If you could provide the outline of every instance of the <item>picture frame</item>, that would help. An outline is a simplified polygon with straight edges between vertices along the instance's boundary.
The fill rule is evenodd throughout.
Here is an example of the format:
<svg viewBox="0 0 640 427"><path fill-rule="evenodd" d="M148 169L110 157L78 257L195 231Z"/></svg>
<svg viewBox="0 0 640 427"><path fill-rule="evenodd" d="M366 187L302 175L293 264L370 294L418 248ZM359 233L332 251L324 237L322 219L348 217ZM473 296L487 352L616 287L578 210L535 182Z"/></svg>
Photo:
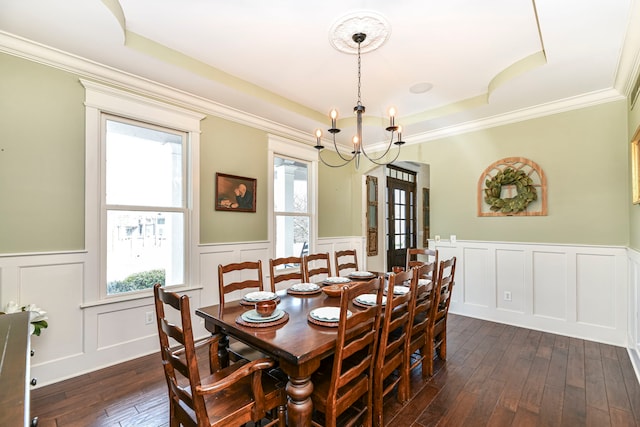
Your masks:
<svg viewBox="0 0 640 427"><path fill-rule="evenodd" d="M640 125L636 131L632 139L631 144L631 172L632 178L632 204L640 204Z"/></svg>
<svg viewBox="0 0 640 427"><path fill-rule="evenodd" d="M216 173L215 180L215 198L214 203L216 211L247 212L256 212L257 179L221 173Z"/></svg>
<svg viewBox="0 0 640 427"><path fill-rule="evenodd" d="M427 248L429 243L430 231L430 192L429 188L422 188L423 197L422 202L422 208L423 214L422 218L423 234L423 242L422 240L423 247Z"/></svg>

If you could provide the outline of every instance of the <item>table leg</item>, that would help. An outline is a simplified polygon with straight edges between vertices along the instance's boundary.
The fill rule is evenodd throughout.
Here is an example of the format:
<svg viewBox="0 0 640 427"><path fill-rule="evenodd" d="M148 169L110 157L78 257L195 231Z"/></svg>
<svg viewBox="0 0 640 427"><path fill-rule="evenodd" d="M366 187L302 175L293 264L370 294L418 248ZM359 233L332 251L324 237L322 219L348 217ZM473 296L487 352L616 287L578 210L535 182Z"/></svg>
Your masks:
<svg viewBox="0 0 640 427"><path fill-rule="evenodd" d="M313 385L310 380L310 376L302 377L294 377L290 376L286 386L286 391L289 398L287 407L288 413L288 426L300 426L307 427L311 426L311 420L313 408L313 404L310 397L313 391Z"/></svg>
<svg viewBox="0 0 640 427"><path fill-rule="evenodd" d="M227 335L223 335L219 342L218 351L218 355L220 366L223 368L229 366L229 358L228 351L229 339Z"/></svg>

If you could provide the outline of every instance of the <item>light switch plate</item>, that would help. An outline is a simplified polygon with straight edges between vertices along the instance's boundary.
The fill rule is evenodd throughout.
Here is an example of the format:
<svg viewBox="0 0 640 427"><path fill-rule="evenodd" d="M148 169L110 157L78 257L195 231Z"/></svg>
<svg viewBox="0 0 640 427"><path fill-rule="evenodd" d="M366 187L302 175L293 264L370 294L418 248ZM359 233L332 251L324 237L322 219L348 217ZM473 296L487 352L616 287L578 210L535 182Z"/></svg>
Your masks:
<svg viewBox="0 0 640 427"><path fill-rule="evenodd" d="M450 243L454 244L455 242L456 244L457 239L456 235L450 235Z"/></svg>

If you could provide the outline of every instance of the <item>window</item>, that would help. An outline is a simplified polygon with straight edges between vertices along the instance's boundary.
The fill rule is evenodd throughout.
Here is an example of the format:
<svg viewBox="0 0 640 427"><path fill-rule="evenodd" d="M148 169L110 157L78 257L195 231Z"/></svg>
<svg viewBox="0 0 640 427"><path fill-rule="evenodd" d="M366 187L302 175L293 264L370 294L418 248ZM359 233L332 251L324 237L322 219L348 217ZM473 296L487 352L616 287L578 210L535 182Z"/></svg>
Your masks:
<svg viewBox="0 0 640 427"><path fill-rule="evenodd" d="M309 163L278 156L274 156L273 169L273 184L275 227L275 257L300 256L304 251L308 251L310 239L310 221L311 217L309 209Z"/></svg>
<svg viewBox="0 0 640 427"><path fill-rule="evenodd" d="M182 285L189 287L198 282L197 248L199 233L199 199L193 196L197 186L199 155L200 122L206 115L158 100L124 90L81 79L85 92L86 127L85 230L85 246L87 253L83 294L83 308L113 301L149 297L153 283L162 282L166 285Z"/></svg>
<svg viewBox="0 0 640 427"><path fill-rule="evenodd" d="M269 135L270 187L270 210L271 214L269 232L269 238L273 245L273 258L279 257L300 256L313 250L317 233L317 220L315 203L317 180L317 153L314 148Z"/></svg>
<svg viewBox="0 0 640 427"><path fill-rule="evenodd" d="M111 116L104 115L104 180L105 184L104 203L104 216L106 220L106 279L107 295L111 295L152 288L155 283L173 285L185 283L185 230L187 211L185 196L185 157L187 138L186 133Z"/></svg>

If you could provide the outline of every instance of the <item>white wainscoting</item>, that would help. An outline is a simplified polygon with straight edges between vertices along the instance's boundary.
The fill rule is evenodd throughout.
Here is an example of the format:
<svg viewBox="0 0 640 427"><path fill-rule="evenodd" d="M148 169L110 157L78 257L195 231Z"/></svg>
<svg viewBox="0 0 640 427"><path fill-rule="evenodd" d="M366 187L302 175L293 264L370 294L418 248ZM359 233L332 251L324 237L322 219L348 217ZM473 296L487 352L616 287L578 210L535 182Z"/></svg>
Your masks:
<svg viewBox="0 0 640 427"><path fill-rule="evenodd" d="M24 255L10 255L0 256L0 308L13 300L23 305L33 303L47 311L50 325L41 335L32 337L32 344L35 354L31 359L31 375L38 380L38 387L56 382L157 351L159 347L155 322L147 324L145 320L149 312L155 313L151 292L133 299L108 302L85 301L86 288L97 285L84 282L92 275L87 274L88 256L87 252L71 252ZM195 256L196 266L191 288L176 289L191 296L191 308L219 303L217 271L218 264L262 259L264 280L268 283L269 277L268 261L271 253L271 244L266 241L198 246ZM364 241L361 237L320 239L316 247L317 252L331 252L342 249L356 248L360 262L365 262ZM196 336L208 335L200 318L193 316Z"/></svg>
<svg viewBox="0 0 640 427"><path fill-rule="evenodd" d="M620 247L603 247L458 241L454 246L442 240L438 245L441 258L458 256L456 279L451 311L459 314L627 347L638 373L640 349L638 309L640 305L640 253ZM101 305L83 301L86 287L87 254L83 252L63 253L0 257L0 306L12 300L22 304L35 303L48 311L50 326L41 336L31 338L35 354L32 360L32 375L38 378L39 387L150 353L159 351L155 323L145 324L146 313L154 311L151 295ZM264 266L263 274L268 282L268 262L271 245L267 241L199 246L196 255L197 266L192 288L182 290L191 297L192 308L218 303L217 265L226 263L262 259ZM356 247L361 269L366 269L365 243L362 237L320 238L314 252L332 252ZM207 334L199 318L193 317L197 335ZM511 301L504 301L504 292L511 292Z"/></svg>
<svg viewBox="0 0 640 427"><path fill-rule="evenodd" d="M462 241L458 240L455 244L445 241L431 242L439 251L440 259L457 256L456 278L450 311L458 314L621 346L628 347L629 283L627 271L627 250L623 247L583 246ZM510 293L511 299L505 298L505 293Z"/></svg>
<svg viewBox="0 0 640 427"><path fill-rule="evenodd" d="M335 275L335 267L333 259L333 255L335 251L356 249L359 268L363 270L367 269L366 261L367 263L366 248L366 239L362 237L343 237L339 238L319 238L316 247L316 252L321 253L329 252L332 259L332 268Z"/></svg>
<svg viewBox="0 0 640 427"><path fill-rule="evenodd" d="M632 249L628 249L629 267L629 288L628 297L629 305L628 340L629 353L637 376L640 381L640 252Z"/></svg>

